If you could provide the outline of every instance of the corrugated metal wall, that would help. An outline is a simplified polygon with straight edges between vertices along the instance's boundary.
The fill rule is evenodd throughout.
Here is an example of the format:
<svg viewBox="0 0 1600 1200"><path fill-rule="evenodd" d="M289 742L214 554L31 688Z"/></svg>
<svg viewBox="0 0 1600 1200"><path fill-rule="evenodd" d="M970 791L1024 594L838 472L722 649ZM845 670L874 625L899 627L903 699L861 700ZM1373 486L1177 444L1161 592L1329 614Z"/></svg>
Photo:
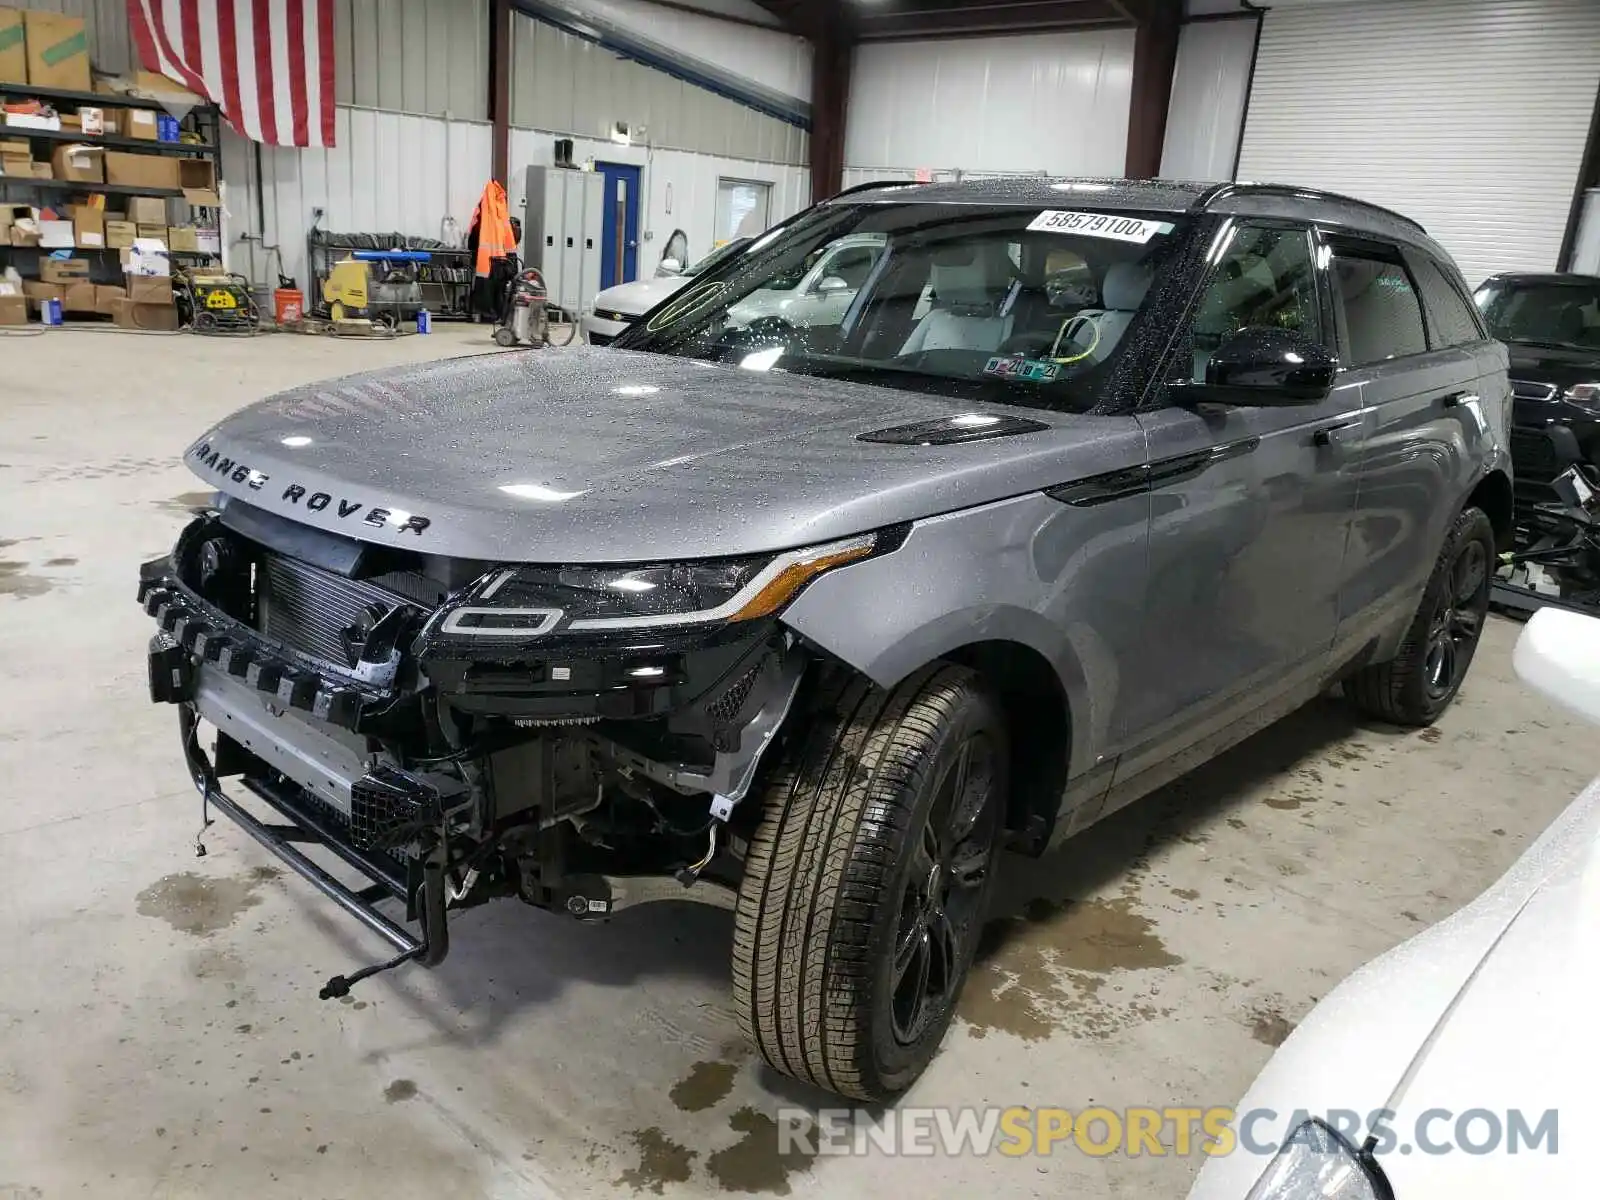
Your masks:
<svg viewBox="0 0 1600 1200"><path fill-rule="evenodd" d="M513 18L512 124L589 138L605 138L616 120L647 129L651 146L733 158L799 165L807 162L810 138L803 130L604 49L543 22L519 15ZM701 46L685 47L699 54Z"/></svg>
<svg viewBox="0 0 1600 1200"><path fill-rule="evenodd" d="M1250 87L1250 74L1258 26L1256 16L1233 19L1193 22L1182 25L1174 74L1160 172L1164 178L1198 180L1231 180Z"/></svg>
<svg viewBox="0 0 1600 1200"><path fill-rule="evenodd" d="M339 103L392 111L475 120L488 119L488 0L337 0L335 11L336 49L336 98Z"/></svg>
<svg viewBox="0 0 1600 1200"><path fill-rule="evenodd" d="M342 107L336 110L336 147L327 150L261 147L262 179L255 178L255 144L228 131L223 138L222 169L226 187L230 265L253 279L270 282L278 266L250 236L280 247L285 270L306 285L305 240L316 207L326 210L320 226L333 231L391 232L439 238L444 217L454 217L463 232L491 171L492 127L486 124Z"/></svg>
<svg viewBox="0 0 1600 1200"><path fill-rule="evenodd" d="M648 278L674 229L683 229L689 240L691 261L712 249L717 190L719 179L751 180L769 183L769 220L774 223L811 204L809 168L682 151L621 146L608 141L574 138L574 162L591 159L640 165L646 204L641 220L640 275ZM513 128L510 158L512 173L508 193L514 215L522 211L526 167L552 164L555 132Z"/></svg>
<svg viewBox="0 0 1600 1200"><path fill-rule="evenodd" d="M1417 218L1456 257L1471 284L1498 270L1554 270L1569 214L1600 80L1600 3L1595 0L1355 0L1351 2L1274 7L1265 16L1238 177L1331 188L1383 204Z"/></svg>
<svg viewBox="0 0 1600 1200"><path fill-rule="evenodd" d="M93 66L104 73L119 74L137 68L128 26L126 0L5 0L5 6L17 8L61 13L85 18Z"/></svg>
<svg viewBox="0 0 1600 1200"><path fill-rule="evenodd" d="M1050 174L1121 175L1125 165L1134 36L1131 28L1089 32L864 44L857 50L844 155L847 167L899 170L956 168L1007 173L1042 171Z"/></svg>

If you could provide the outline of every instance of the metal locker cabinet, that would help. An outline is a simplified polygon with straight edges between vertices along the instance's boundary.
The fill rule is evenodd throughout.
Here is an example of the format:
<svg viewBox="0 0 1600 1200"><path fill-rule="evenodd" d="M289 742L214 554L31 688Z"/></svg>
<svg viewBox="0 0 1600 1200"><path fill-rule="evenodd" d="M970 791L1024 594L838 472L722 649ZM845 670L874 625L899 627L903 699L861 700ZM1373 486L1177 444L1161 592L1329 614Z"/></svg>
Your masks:
<svg viewBox="0 0 1600 1200"><path fill-rule="evenodd" d="M580 282L581 303L585 310L592 308L595 297L600 291L603 229L605 214L604 209L605 177L597 172L584 172L583 211L582 227L583 247Z"/></svg>
<svg viewBox="0 0 1600 1200"><path fill-rule="evenodd" d="M564 218L561 226L562 290L557 303L576 314L582 311L586 300L582 293L583 273L583 229L585 222L585 183L588 174L572 169L557 169L555 173L561 176L564 189ZM592 303L592 295L587 299Z"/></svg>

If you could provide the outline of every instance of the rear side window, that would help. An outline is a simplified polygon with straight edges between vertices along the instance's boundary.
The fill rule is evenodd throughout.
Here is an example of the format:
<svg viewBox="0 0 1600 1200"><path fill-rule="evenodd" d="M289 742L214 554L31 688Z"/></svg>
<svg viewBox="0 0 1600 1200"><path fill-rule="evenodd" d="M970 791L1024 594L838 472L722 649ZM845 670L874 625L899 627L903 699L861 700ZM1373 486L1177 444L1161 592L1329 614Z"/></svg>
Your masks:
<svg viewBox="0 0 1600 1200"><path fill-rule="evenodd" d="M1408 260L1421 295L1431 334L1431 343L1435 349L1468 345L1483 340L1485 335L1478 322L1475 310L1442 267L1428 255L1408 252Z"/></svg>
<svg viewBox="0 0 1600 1200"><path fill-rule="evenodd" d="M1419 297L1397 253L1371 253L1336 247L1331 265L1335 296L1343 312L1351 366L1362 366L1426 352L1428 347Z"/></svg>

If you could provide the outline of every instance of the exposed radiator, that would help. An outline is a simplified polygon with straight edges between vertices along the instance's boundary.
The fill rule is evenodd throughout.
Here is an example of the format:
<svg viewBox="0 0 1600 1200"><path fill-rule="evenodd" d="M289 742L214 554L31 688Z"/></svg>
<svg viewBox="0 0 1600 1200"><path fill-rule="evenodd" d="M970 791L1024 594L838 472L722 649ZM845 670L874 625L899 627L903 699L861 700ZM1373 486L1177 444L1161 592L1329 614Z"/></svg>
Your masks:
<svg viewBox="0 0 1600 1200"><path fill-rule="evenodd" d="M424 602L431 582L414 576L392 581L404 585L404 593L364 580L353 580L290 558L268 553L263 559L258 576L258 606L262 633L304 653L346 669L354 665L348 644L364 640L365 632L379 618L400 604L417 604L428 609L439 601L437 595Z"/></svg>

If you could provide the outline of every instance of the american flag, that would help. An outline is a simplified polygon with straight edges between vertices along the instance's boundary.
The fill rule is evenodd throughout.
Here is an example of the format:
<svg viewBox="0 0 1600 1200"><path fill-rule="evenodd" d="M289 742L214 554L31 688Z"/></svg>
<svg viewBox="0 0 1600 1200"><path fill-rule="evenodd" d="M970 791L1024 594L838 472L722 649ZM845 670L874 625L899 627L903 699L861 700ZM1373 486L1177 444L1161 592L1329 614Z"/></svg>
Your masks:
<svg viewBox="0 0 1600 1200"><path fill-rule="evenodd" d="M292 146L332 146L334 142L334 0L127 0L133 40L147 70L158 72L216 103L231 125L248 138L265 144Z"/></svg>

